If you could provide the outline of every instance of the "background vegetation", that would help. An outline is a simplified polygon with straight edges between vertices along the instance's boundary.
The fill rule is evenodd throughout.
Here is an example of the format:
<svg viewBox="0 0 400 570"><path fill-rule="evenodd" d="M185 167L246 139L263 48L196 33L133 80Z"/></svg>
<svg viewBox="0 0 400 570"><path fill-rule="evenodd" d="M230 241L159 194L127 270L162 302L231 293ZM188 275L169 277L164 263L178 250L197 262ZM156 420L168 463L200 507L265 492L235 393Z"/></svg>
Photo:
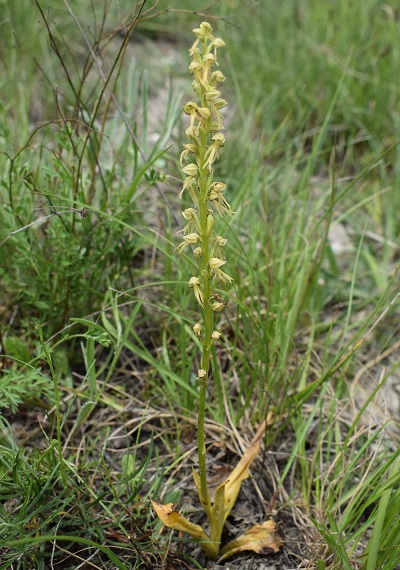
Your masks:
<svg viewBox="0 0 400 570"><path fill-rule="evenodd" d="M199 346L191 328L198 316L187 284L192 259L174 254L181 212L179 158L185 125L181 107L191 90L187 67L192 28L206 18L227 44L221 64L227 77L226 145L217 175L228 184L229 200L236 214L226 234L235 284L218 326L225 338L215 357L208 411L208 446L217 466L234 462L270 411L274 422L267 431L264 458L254 465L254 478L243 498L248 518L272 516L279 521L286 546L272 561L279 568L396 569L400 558L399 357L400 112L400 13L395 0L261 0L244 5L237 0L201 4L193 0L148 2L55 0L50 6L39 0L25 4L0 0L0 275L2 293L0 303L0 447L0 568L120 568L203 568L208 563L181 538L162 533L149 507L149 498L159 497L190 509L189 475L194 456ZM231 568L245 568L243 560L229 562Z"/></svg>

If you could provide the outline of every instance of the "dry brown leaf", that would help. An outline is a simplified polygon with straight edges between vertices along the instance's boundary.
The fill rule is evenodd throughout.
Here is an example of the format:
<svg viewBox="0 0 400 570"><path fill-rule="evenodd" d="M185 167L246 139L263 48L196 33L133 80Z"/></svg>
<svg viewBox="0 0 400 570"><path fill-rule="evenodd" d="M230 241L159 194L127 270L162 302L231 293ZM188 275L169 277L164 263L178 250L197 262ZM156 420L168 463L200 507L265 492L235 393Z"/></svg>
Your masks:
<svg viewBox="0 0 400 570"><path fill-rule="evenodd" d="M269 520L260 525L255 525L243 534L226 545L221 551L220 562L242 551L251 550L259 554L263 553L266 549L271 549L274 553L278 552L283 543L277 534L277 526L275 522L271 520Z"/></svg>

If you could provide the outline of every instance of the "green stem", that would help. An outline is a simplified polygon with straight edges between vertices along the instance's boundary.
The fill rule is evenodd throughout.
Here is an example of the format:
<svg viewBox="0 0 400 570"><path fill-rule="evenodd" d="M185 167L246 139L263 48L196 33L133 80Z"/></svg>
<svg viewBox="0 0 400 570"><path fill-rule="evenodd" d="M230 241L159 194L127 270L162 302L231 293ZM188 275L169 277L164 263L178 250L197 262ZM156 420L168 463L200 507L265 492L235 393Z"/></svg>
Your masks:
<svg viewBox="0 0 400 570"><path fill-rule="evenodd" d="M205 156L207 149L207 130L202 128L200 136L201 141L198 159L199 175L199 203L200 225L201 230L200 234L202 247L201 264L201 273L203 282L204 316L204 332L201 363L201 367L206 373L205 377L200 380L199 404L198 417L198 452L201 488L201 494L208 507L210 503L207 483L206 462L205 434L204 432L205 410L207 390L207 379L209 374L211 349L211 336L213 328L213 314L210 302L213 289L209 266L210 248L209 237L207 230L208 203L207 198L208 186L209 182Z"/></svg>

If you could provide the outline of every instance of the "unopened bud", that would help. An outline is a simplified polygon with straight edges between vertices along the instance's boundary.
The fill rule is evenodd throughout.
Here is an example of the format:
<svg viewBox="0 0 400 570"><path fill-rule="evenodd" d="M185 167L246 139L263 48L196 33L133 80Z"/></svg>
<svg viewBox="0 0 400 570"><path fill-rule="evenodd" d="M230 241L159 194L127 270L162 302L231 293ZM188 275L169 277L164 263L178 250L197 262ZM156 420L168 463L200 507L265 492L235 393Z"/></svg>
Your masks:
<svg viewBox="0 0 400 570"><path fill-rule="evenodd" d="M213 214L211 210L209 210L208 212L207 219L206 234L208 237L211 233L214 227L214 218Z"/></svg>

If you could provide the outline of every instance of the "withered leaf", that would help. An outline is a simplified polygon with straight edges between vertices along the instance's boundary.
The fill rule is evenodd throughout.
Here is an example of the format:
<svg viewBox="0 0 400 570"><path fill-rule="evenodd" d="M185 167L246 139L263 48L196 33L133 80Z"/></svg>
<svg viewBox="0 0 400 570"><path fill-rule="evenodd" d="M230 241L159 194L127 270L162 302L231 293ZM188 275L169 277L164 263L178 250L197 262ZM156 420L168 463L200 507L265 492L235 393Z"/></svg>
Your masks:
<svg viewBox="0 0 400 570"><path fill-rule="evenodd" d="M241 487L243 480L249 477L250 472L249 471L250 464L260 451L260 440L258 439L253 442L225 482L220 485L225 487L225 513L224 522L229 515L235 503Z"/></svg>
<svg viewBox="0 0 400 570"><path fill-rule="evenodd" d="M200 545L208 557L214 560L218 557L219 545L213 543L201 526L195 524L190 522L182 515L173 509L173 503L171 503L164 505L151 501L157 515L166 527L186 532L194 539L199 542Z"/></svg>
<svg viewBox="0 0 400 570"><path fill-rule="evenodd" d="M151 501L154 508L158 516L165 526L176 530L180 530L189 533L195 540L204 540L208 541L209 539L202 527L191 522L178 512L173 509L173 502L165 505Z"/></svg>
<svg viewBox="0 0 400 570"><path fill-rule="evenodd" d="M259 525L255 525L243 534L230 542L221 551L221 555L219 562L225 560L233 555L246 550L251 550L259 554L263 553L265 550L269 549L276 553L278 552L283 543L277 534L277 526L275 522L270 520Z"/></svg>

